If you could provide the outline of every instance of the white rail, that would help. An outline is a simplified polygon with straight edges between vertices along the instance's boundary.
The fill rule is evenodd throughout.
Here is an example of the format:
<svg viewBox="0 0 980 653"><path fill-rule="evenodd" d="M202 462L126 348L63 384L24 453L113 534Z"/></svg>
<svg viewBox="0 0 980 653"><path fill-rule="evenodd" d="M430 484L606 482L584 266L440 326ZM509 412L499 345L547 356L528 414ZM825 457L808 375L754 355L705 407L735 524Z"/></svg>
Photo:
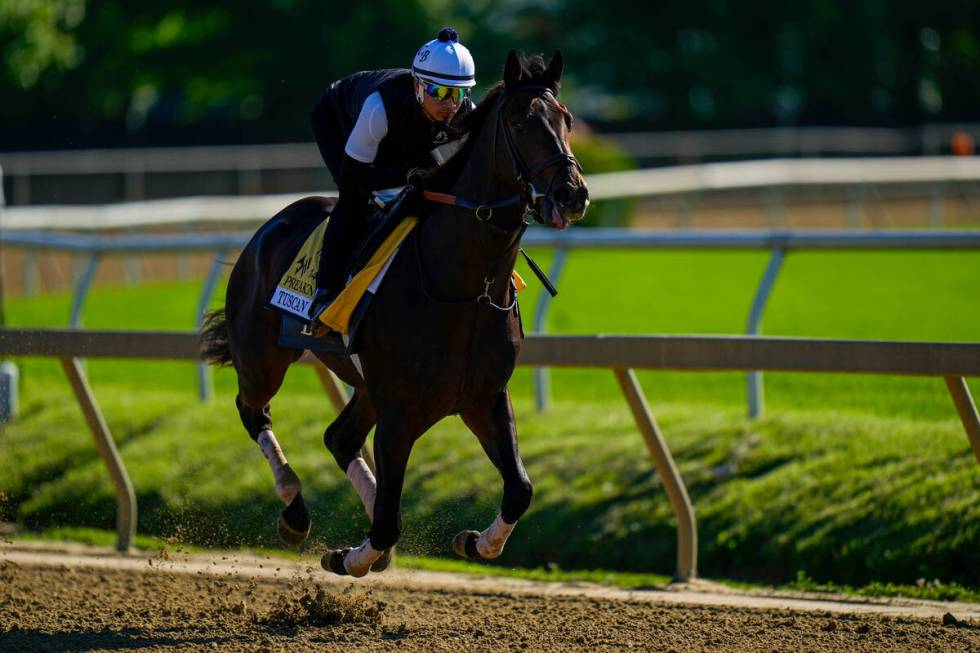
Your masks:
<svg viewBox="0 0 980 653"><path fill-rule="evenodd" d="M680 166L594 175L588 179L590 195L598 199L786 186L866 185L980 181L980 157L938 157L841 159L784 159Z"/></svg>
<svg viewBox="0 0 980 653"><path fill-rule="evenodd" d="M294 201L312 193L242 196L210 196L153 200L89 206L51 205L8 207L1 228L10 230L41 229L105 230L178 224L201 223L252 223L266 220ZM317 194L336 197L336 190Z"/></svg>
<svg viewBox="0 0 980 653"><path fill-rule="evenodd" d="M829 159L785 159L681 166L589 175L587 179L592 198L596 200L773 187L830 186L848 186L909 184L980 183L980 157L916 157L912 158ZM9 207L0 229L117 229L170 224L203 223L235 223L263 221L291 202L313 193L291 194L223 196L165 199L92 206L49 205ZM318 194L327 196L336 195L335 190Z"/></svg>

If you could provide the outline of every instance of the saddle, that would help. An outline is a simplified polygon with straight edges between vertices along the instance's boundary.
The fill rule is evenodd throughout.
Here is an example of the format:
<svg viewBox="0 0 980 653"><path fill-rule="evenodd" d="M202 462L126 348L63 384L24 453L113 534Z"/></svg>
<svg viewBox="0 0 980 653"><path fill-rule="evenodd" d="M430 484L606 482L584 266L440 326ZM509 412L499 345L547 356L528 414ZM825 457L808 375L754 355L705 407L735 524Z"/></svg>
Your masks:
<svg viewBox="0 0 980 653"><path fill-rule="evenodd" d="M407 202L414 190L409 186L396 192L382 192L369 203L367 236L360 242L348 264L346 278L351 279L345 288L320 317L321 327L310 330L308 323L308 311L316 290L316 270L313 263L318 261L329 216L309 234L281 279L268 304L283 313L279 344L286 347L330 351L339 353L348 349L354 331L387 269L387 265L402 242L417 222L417 218L407 216ZM324 338L328 327L345 338L334 337Z"/></svg>
<svg viewBox="0 0 980 653"><path fill-rule="evenodd" d="M326 227L326 219L309 235L279 283L268 304L284 313L278 343L285 347L351 354L356 331L401 244L418 223L413 204L415 193L410 185L393 194L378 196L368 214L368 234L358 247L348 266L348 285L319 317L320 324L311 330L308 323L308 310L314 296L316 270L311 266L312 261L318 261ZM516 291L522 291L527 285L515 269L512 274L512 282Z"/></svg>

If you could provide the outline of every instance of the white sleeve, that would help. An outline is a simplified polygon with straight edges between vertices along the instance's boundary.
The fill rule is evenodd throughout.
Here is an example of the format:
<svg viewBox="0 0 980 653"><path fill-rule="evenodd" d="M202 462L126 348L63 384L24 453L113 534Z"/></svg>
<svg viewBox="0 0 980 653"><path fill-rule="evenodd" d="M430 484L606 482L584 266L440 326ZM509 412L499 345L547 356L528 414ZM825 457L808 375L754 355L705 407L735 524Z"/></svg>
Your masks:
<svg viewBox="0 0 980 653"><path fill-rule="evenodd" d="M367 97L362 107L354 127L347 141L345 148L345 154L362 163L371 163L375 160L380 142L387 135L388 123L385 108L379 92L374 92Z"/></svg>

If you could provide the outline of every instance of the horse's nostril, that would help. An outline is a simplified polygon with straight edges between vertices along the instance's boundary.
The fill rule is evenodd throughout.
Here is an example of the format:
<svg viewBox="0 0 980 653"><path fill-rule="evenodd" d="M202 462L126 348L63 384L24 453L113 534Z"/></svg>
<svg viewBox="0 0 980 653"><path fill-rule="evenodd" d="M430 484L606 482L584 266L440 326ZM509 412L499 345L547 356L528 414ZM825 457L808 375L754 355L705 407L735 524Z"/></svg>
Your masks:
<svg viewBox="0 0 980 653"><path fill-rule="evenodd" d="M571 194L567 188L561 188L556 192L555 199L559 206L564 207L568 205L571 199Z"/></svg>

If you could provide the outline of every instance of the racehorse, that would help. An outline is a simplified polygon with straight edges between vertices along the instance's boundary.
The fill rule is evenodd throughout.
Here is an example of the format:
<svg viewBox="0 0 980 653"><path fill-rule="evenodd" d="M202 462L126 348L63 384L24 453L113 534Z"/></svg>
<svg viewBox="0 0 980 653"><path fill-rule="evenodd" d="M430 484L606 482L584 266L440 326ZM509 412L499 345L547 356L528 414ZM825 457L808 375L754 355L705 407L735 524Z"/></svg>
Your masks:
<svg viewBox="0 0 980 653"><path fill-rule="evenodd" d="M330 551L322 559L324 569L357 577L385 568L401 531L400 501L407 462L414 442L441 418L457 413L477 438L504 481L501 509L491 526L482 532L463 531L453 540L456 553L475 560L497 558L519 518L529 507L533 489L518 451L516 423L507 385L524 339L512 276L528 214L548 226L562 229L583 217L589 202L585 181L568 142L573 117L557 99L564 62L558 50L546 66L541 56L525 58L509 52L501 79L473 111L461 118L460 132L469 134L462 148L423 182L422 219L402 243L352 343L359 365L348 355L315 351L316 357L354 390L351 400L324 432L324 443L359 494L372 525L367 539L356 547ZM227 287L225 308L210 313L202 331L202 358L214 364L233 364L238 380L237 405L243 425L269 459L279 497L286 505L279 520L279 532L288 543L300 545L310 532L310 517L302 498L300 480L289 466L272 430L270 402L280 387L288 367L300 358L302 350L278 346L280 317L265 304L307 235L328 215L334 200L309 196L283 209L256 232L236 262ZM374 450L377 479L360 454L368 433L375 425Z"/></svg>

